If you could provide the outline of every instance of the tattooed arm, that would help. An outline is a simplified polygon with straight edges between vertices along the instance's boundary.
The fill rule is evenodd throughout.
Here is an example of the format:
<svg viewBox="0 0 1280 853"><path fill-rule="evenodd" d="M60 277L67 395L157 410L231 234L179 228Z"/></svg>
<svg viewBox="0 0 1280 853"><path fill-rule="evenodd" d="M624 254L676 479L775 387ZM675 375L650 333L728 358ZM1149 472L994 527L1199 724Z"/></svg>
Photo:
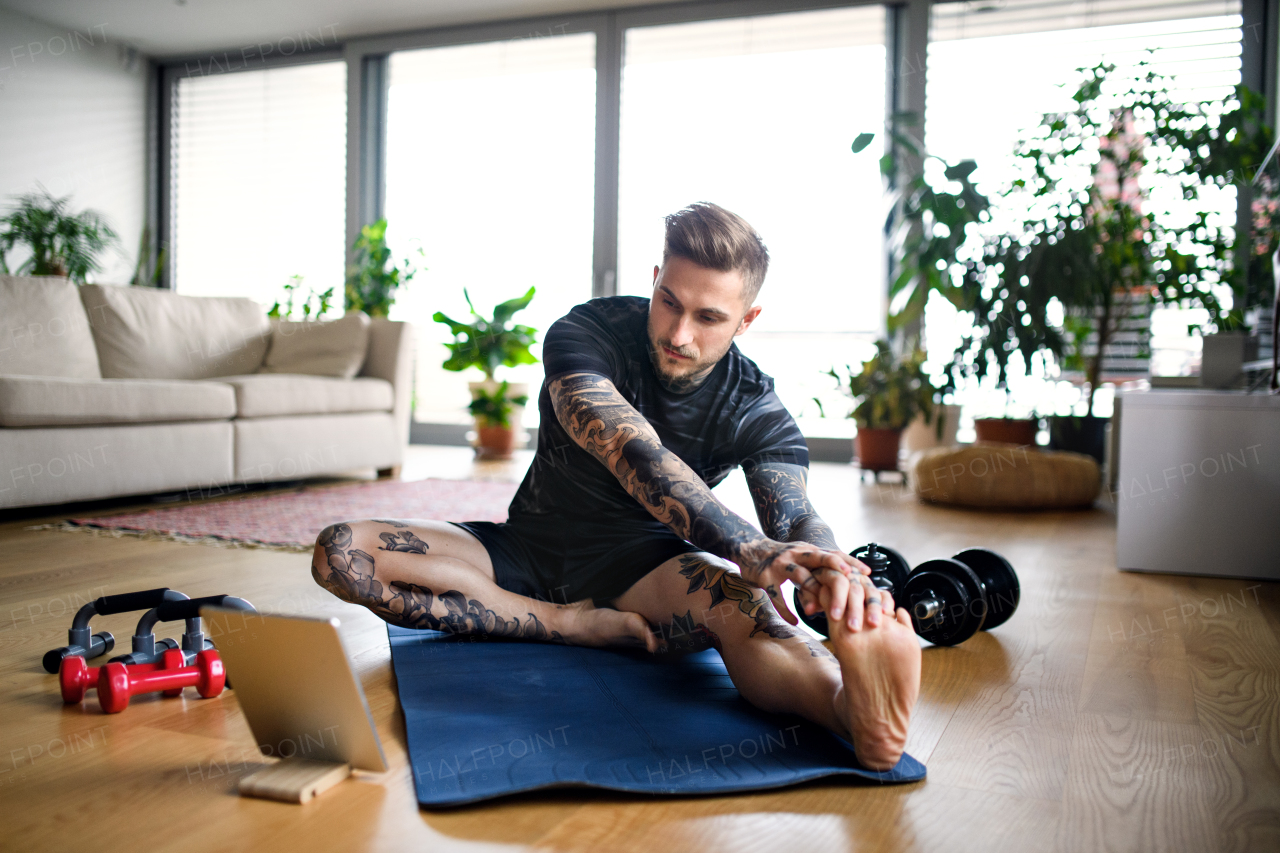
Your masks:
<svg viewBox="0 0 1280 853"><path fill-rule="evenodd" d="M557 418L572 439L604 465L642 506L681 537L708 552L738 564L746 581L767 591L779 613L794 625L798 621L777 591L784 580L792 579L799 583L818 582L832 587L833 597L842 603L849 587L848 576L856 570L867 571L839 550L826 550L808 542L780 541L765 535L720 503L703 480L676 455L663 446L655 430L605 376L589 373L562 375L550 383L549 392ZM831 614L839 619L844 606L837 602Z"/></svg>
<svg viewBox="0 0 1280 853"><path fill-rule="evenodd" d="M839 551L833 531L818 514L807 494L807 468L797 464L771 462L753 466L745 473L762 528L774 540L810 543L824 549ZM879 604L886 615L893 617L895 606L891 593L875 589L868 577L859 577L862 593L868 606ZM803 595L806 612L811 613L827 608L816 595ZM817 588L805 589L802 581L798 581L804 593L817 592Z"/></svg>
<svg viewBox="0 0 1280 853"><path fill-rule="evenodd" d="M748 484L762 528L770 538L786 542L804 541L830 550L839 550L832 530L819 516L810 501L807 492L807 468L800 465L774 462L756 465L746 472Z"/></svg>

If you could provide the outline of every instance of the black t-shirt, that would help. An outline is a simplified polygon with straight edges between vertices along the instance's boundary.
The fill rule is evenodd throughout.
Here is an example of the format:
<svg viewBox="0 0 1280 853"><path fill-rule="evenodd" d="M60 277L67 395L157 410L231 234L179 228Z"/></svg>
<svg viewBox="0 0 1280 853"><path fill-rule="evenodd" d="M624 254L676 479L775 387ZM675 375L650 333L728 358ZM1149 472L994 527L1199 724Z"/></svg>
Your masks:
<svg viewBox="0 0 1280 853"><path fill-rule="evenodd" d="M609 378L624 398L652 425L665 447L685 462L711 487L740 464L747 470L766 461L808 465L807 445L793 419L774 392L774 382L733 345L700 386L688 394L671 393L662 386L649 360L647 330L648 298L609 296L578 305L549 328L542 347L546 377L538 399L541 422L535 459L509 508L510 521L555 525L585 523L595 530L617 529L619 536L635 535L647 529L665 528L628 492L605 466L576 444L557 420L547 387L554 378L573 373L595 373Z"/></svg>

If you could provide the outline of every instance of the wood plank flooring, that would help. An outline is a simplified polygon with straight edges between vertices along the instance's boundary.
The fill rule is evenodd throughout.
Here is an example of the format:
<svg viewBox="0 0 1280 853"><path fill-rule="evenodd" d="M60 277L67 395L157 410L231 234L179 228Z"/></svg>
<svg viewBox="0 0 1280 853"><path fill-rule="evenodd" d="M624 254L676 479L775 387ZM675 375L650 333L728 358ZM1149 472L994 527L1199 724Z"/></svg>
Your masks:
<svg viewBox="0 0 1280 853"><path fill-rule="evenodd" d="M997 549L1015 564L1023 586L1020 610L1004 625L953 649L925 648L921 699L907 748L930 768L927 780L913 785L875 787L829 782L733 797L649 799L594 792L546 793L438 813L420 810L414 798L383 622L360 608L344 604L312 584L308 555L25 529L68 513L0 522L0 850L63 850L90 843L95 850L287 850L792 851L1280 851L1280 588L1260 582L1121 573L1116 570L1114 517L1105 507L1090 512L1030 514L965 512L919 505L897 485L863 484L850 466L816 464L811 485L815 502L848 548L873 540L899 548L914 564L977 544ZM193 595L236 593L266 611L339 617L393 770L344 783L304 807L244 799L235 794L237 779L261 764L232 690L215 699L136 700L123 715L104 716L93 701L65 707L39 660L45 650L63 644L74 610L99 595L167 585ZM414 447L403 476L518 480L528 462L476 464L465 449ZM730 506L754 519L745 483L736 475L716 490ZM94 621L127 645L136 613Z"/></svg>

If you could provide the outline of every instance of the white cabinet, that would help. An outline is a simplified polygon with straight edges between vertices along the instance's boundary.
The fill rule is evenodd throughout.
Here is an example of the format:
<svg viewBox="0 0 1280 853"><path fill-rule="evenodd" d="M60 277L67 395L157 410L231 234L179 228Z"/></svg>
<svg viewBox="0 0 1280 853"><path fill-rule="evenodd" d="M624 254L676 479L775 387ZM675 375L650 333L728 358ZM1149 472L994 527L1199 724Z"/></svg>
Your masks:
<svg viewBox="0 0 1280 853"><path fill-rule="evenodd" d="M1118 473L1115 481L1117 514L1117 559L1119 568L1126 570L1280 580L1280 396L1226 391L1155 390L1122 393L1119 398Z"/></svg>

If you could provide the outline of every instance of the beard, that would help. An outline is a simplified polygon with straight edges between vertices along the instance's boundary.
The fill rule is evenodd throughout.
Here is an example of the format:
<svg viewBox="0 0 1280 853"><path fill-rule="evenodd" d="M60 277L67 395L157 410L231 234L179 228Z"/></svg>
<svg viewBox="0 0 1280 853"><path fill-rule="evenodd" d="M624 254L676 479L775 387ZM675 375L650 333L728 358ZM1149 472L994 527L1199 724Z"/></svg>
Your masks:
<svg viewBox="0 0 1280 853"><path fill-rule="evenodd" d="M700 359L698 351L689 347L675 347L667 340L657 338L650 327L648 334L648 352L653 370L664 388L674 393L687 393L699 387L727 352L732 343L732 338L721 352ZM670 358L663 351L664 347L691 360L681 364L681 369L671 370L666 360Z"/></svg>

